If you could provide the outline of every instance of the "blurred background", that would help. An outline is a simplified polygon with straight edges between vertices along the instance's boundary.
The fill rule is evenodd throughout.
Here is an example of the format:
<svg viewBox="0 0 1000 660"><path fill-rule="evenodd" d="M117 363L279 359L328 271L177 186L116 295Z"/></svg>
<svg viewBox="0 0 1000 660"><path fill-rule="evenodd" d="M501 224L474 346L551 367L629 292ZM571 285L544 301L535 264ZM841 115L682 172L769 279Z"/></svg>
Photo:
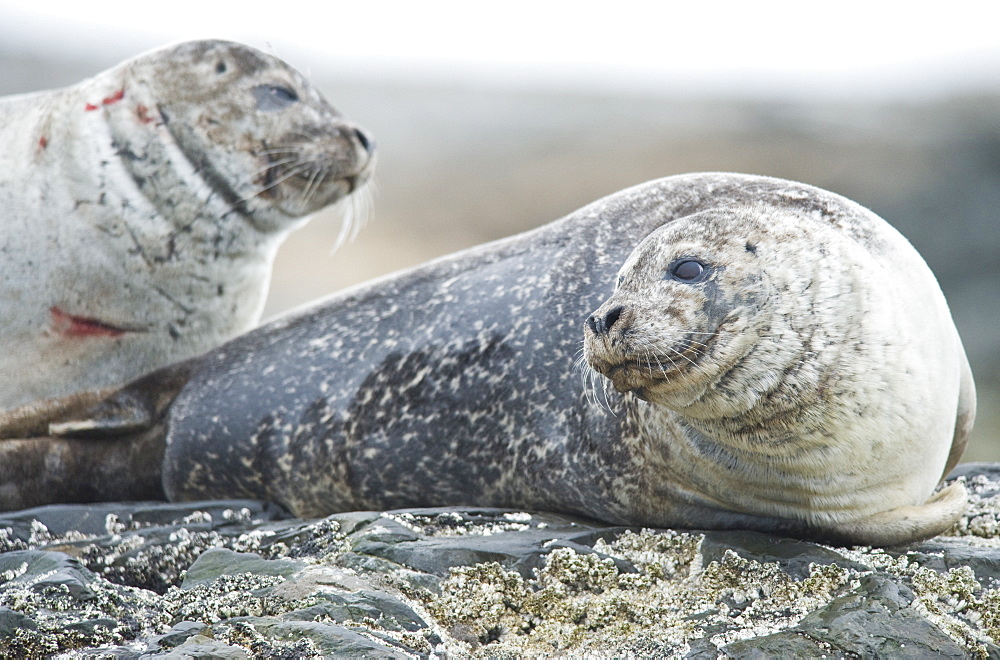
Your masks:
<svg viewBox="0 0 1000 660"><path fill-rule="evenodd" d="M287 240L278 257L266 317L359 282L479 243L539 226L615 190L661 176L692 171L741 171L799 180L838 192L874 210L904 233L930 263L948 298L978 381L980 414L967 460L1000 460L1000 32L997 2L950 2L946 7L897 2L754 2L675 3L659 2L414 2L379 0L319 3L242 1L238 3L0 2L0 96L71 84L141 52L180 39L228 37L282 57L307 74L342 112L374 133L380 152L374 201L358 239L333 252L341 222L336 211L322 213Z"/></svg>

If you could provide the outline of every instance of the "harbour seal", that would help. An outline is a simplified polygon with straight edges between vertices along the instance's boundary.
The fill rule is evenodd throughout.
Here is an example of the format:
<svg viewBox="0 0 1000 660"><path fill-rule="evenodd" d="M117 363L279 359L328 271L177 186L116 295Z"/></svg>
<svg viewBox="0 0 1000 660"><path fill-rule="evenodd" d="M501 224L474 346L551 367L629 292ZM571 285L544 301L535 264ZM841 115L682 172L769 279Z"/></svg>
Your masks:
<svg viewBox="0 0 1000 660"><path fill-rule="evenodd" d="M974 386L964 351L942 293L920 256L898 232L870 213L838 213L804 204L787 207L721 207L695 213L659 228L639 244L620 271L615 292L587 319L584 351L587 362L625 395L627 411L653 434L668 432L669 455L663 458L659 485L671 499L699 507L800 520L840 538L859 538L878 543L911 536L928 521L929 505L920 510L963 447L974 417ZM957 487L934 500L939 507L964 500Z"/></svg>
<svg viewBox="0 0 1000 660"><path fill-rule="evenodd" d="M201 356L145 377L83 413L55 403L7 417L0 432L0 446L0 502L8 508L39 504L39 498L114 499L163 496L173 500L245 497L277 501L301 517L346 510L455 505L511 507L572 513L624 525L756 530L847 543L895 545L944 531L965 509L965 490L957 483L931 498L933 488L961 455L974 417L974 388L961 343L934 278L910 245L880 218L840 196L802 184L764 177L709 173L665 178L617 193L538 230L472 249L340 294L302 313L277 320ZM571 365L585 335L587 358L622 390L595 394L590 379L574 376Z"/></svg>
<svg viewBox="0 0 1000 660"><path fill-rule="evenodd" d="M149 52L69 88L0 98L0 344L0 410L77 390L119 385L147 371L198 354L249 329L260 320L275 252L285 236L310 214L349 195L367 181L374 164L373 140L359 127L341 117L307 80L283 61L242 44L220 41L193 41Z"/></svg>

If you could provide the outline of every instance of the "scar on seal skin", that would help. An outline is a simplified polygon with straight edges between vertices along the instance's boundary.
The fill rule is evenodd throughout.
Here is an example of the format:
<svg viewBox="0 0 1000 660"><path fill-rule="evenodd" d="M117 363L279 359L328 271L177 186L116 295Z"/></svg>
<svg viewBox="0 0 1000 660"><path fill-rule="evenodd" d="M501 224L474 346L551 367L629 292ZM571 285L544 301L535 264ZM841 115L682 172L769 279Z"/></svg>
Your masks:
<svg viewBox="0 0 1000 660"><path fill-rule="evenodd" d="M339 511L459 505L567 512L619 525L754 530L847 544L898 545L942 533L962 514L967 498L961 483L933 491L962 454L975 414L974 388L964 351L937 282L915 250L883 220L845 198L804 184L750 175L709 173L668 177L619 192L539 229L463 252L348 291L258 329L198 357L147 376L109 395L95 394L84 404L44 402L0 420L0 438L28 438L0 442L0 502L7 508L70 500L165 496L173 501L244 497L276 501L301 517L315 517ZM104 467L111 463L129 475L128 489L119 488Z"/></svg>

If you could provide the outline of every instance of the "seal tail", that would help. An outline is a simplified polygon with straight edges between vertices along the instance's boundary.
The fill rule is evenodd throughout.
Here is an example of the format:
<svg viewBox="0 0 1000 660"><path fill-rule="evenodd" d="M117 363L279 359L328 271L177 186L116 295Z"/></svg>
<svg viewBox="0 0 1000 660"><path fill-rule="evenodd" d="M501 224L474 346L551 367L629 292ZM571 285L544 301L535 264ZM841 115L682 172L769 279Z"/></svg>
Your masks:
<svg viewBox="0 0 1000 660"><path fill-rule="evenodd" d="M166 411L189 377L192 368L187 361L147 374L118 390L102 390L83 392L59 399L37 402L0 415L0 510L18 509L54 503L124 500L165 499L161 479L166 433Z"/></svg>

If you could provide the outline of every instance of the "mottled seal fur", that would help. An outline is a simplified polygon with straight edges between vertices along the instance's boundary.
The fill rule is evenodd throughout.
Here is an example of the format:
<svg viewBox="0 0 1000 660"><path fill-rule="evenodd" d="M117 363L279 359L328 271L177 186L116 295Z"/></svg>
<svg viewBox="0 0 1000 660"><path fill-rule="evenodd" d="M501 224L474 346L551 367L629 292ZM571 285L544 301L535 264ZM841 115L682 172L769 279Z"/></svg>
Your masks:
<svg viewBox="0 0 1000 660"><path fill-rule="evenodd" d="M911 246L878 217L840 196L795 182L737 174L695 174L667 178L622 191L540 229L464 252L341 294L304 312L275 321L202 356L142 379L84 413L54 404L8 416L0 437L44 436L0 443L0 466L21 465L2 475L0 494L6 507L37 504L29 483L43 486L41 497L108 499L156 495L160 478L164 494L172 500L247 497L277 501L303 517L346 510L448 505L481 505L570 512L617 524L665 527L744 528L850 543L897 544L937 534L959 516L966 502L961 484L924 503L964 447L974 412L974 391L962 347L936 283ZM572 368L586 332L588 358L624 392L601 392ZM700 260L706 272L694 283L673 280L676 259ZM104 465L126 466L139 445L145 458L125 471L129 482L112 486ZM924 387L895 376L909 369L930 380ZM816 326L839 309L852 313L829 327ZM887 317L889 308L917 304L897 321ZM59 469L64 479L54 493L51 476Z"/></svg>
<svg viewBox="0 0 1000 660"><path fill-rule="evenodd" d="M342 118L303 76L279 59L238 43L196 40L150 52L71 87L0 99L0 394L0 410L77 390L118 385L148 371L198 354L255 326L264 304L273 258L282 239L308 215L345 197L366 181L373 166L373 142L360 128Z"/></svg>

